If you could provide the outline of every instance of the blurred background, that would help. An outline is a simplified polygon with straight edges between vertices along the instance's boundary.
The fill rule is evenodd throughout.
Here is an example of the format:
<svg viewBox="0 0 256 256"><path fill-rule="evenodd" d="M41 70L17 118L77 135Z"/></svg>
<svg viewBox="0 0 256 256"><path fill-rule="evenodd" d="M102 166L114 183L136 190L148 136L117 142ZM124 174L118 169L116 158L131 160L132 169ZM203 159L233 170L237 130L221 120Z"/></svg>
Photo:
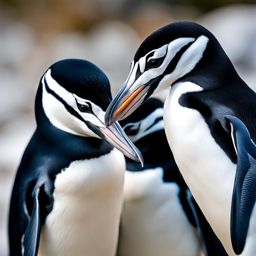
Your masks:
<svg viewBox="0 0 256 256"><path fill-rule="evenodd" d="M154 1L142 0L39 0L0 0L0 157L0 256L7 256L7 218L10 194L15 173L24 149L35 127L33 108L35 95L40 77L43 73L53 62L65 58L81 58L90 60L100 67L108 76L112 84L114 94L128 74L130 64L136 49L144 38L155 29L165 24L179 20L193 20L202 24L212 31L219 40L236 67L240 75L252 88L256 90L256 4L255 0L240 1L230 0L205 1L201 0L158 0Z"/></svg>

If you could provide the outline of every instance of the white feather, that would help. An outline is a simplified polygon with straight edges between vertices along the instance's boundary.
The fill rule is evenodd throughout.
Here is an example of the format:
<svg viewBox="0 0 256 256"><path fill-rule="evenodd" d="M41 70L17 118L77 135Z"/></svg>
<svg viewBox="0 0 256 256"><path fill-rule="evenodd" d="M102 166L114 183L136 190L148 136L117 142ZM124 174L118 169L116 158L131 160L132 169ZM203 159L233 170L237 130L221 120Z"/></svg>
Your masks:
<svg viewBox="0 0 256 256"><path fill-rule="evenodd" d="M174 155L177 164L189 188L208 221L211 226L227 251L228 255L235 255L232 248L230 234L230 218L232 195L237 164L232 163L230 159L213 138L207 125L200 113L198 111L184 107L179 104L179 99L182 94L195 91L201 91L202 87L190 82L174 84L171 89L164 106L164 117L165 129L168 141ZM254 256L256 249L256 209L254 206L250 221L245 248L241 256Z"/></svg>
<svg viewBox="0 0 256 256"><path fill-rule="evenodd" d="M179 104L179 97L186 92L199 91L203 89L197 85L189 82L175 84L172 88L165 103L164 110L164 115L165 129L169 144L172 150L179 168L195 199L208 220L213 229L222 242L229 255L233 255L230 237L230 217L231 201L236 167L216 142L215 142L205 121L198 111L184 107Z"/></svg>
<svg viewBox="0 0 256 256"><path fill-rule="evenodd" d="M141 172L131 172L127 171L125 174L124 199L121 221L121 231L117 256L154 256L158 255L165 256L199 256L199 249L198 238L193 227L190 224L185 214L178 198L179 190L178 186L174 183L163 183L162 179L163 175L162 167Z"/></svg>
<svg viewBox="0 0 256 256"><path fill-rule="evenodd" d="M56 177L54 196L54 205L53 209L47 218L42 230L39 250L41 255L54 256L58 255L65 256L75 255L106 256L114 256L117 245L119 222L122 201L123 181L125 166L124 157L118 150L114 149L109 154L93 159L76 161L72 163Z"/></svg>

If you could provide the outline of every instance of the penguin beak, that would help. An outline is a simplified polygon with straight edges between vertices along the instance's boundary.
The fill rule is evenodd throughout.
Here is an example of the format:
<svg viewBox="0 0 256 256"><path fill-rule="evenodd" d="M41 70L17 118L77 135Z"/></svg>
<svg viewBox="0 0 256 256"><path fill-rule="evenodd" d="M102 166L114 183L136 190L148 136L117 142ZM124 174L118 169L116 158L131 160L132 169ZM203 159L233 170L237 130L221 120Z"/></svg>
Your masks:
<svg viewBox="0 0 256 256"><path fill-rule="evenodd" d="M135 82L135 85L129 86L125 85L119 92L115 98L112 101L108 107L105 116L105 121L106 125L110 125L119 120L121 120L125 118L135 111L148 97L147 96L149 93L150 87L151 86L142 84L137 86Z"/></svg>
<svg viewBox="0 0 256 256"><path fill-rule="evenodd" d="M119 150L125 155L129 158L141 163L142 167L143 165L143 158L141 153L136 147L130 140L121 127L119 123L115 122L111 126L105 127L107 126L102 126L98 127L101 133L101 135L100 133L101 138L106 140Z"/></svg>

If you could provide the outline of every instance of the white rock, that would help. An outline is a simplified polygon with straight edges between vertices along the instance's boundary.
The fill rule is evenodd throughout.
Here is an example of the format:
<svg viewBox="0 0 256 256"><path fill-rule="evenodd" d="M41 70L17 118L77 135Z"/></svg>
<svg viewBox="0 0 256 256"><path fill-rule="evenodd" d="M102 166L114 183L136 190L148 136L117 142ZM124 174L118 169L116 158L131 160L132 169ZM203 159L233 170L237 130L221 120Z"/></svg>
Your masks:
<svg viewBox="0 0 256 256"><path fill-rule="evenodd" d="M114 93L119 88L124 81L129 70L130 64L137 47L139 46L139 41L136 32L129 26L121 22L116 22L105 22L96 26L86 35L79 33L64 33L57 35L45 44L44 47L38 47L35 54L37 60L44 64L45 69L54 62L67 58L77 58L86 59L92 62L101 68L106 73L110 80L113 87ZM33 74L38 73L35 67L43 69L41 64L40 68L35 60L32 60L31 70L33 68Z"/></svg>
<svg viewBox="0 0 256 256"><path fill-rule="evenodd" d="M29 93L27 89L24 85L24 81L21 74L17 72L14 72L8 69L0 69L0 75L1 79L0 86L0 123L7 122L5 121L11 120L19 116L22 111L27 107L29 103L28 99L29 97Z"/></svg>
<svg viewBox="0 0 256 256"><path fill-rule="evenodd" d="M139 45L138 37L134 30L129 26L123 23L119 22L106 22L101 24L94 28L88 36L88 43L90 48L90 52L86 52L88 53L87 57L91 60L97 65L105 71L111 82L113 91L115 93L117 89L121 86L125 79L129 71L130 63L132 60L135 53L136 49Z"/></svg>
<svg viewBox="0 0 256 256"><path fill-rule="evenodd" d="M231 6L219 9L206 15L202 17L199 21L209 29L219 40L229 56L231 57L233 61L239 61L243 56L247 56L252 51L248 51L255 47L252 44L252 40L256 40L256 29L255 25L256 21L256 7L252 6L239 6Z"/></svg>
<svg viewBox="0 0 256 256"><path fill-rule="evenodd" d="M0 256L4 256L8 255L7 252L8 245L7 232L9 205L9 199L12 187L13 179L13 177L2 175L1 174L0 185L1 189L0 204L0 239L1 243L0 250Z"/></svg>
<svg viewBox="0 0 256 256"><path fill-rule="evenodd" d="M31 49L35 46L35 39L32 33L28 27L20 23L15 23L13 22L8 25L0 26L0 65L10 66L15 67L24 65L24 63L30 54Z"/></svg>
<svg viewBox="0 0 256 256"><path fill-rule="evenodd" d="M15 175L18 166L24 150L34 130L35 124L32 117L28 117L24 116L11 122L2 129L0 137L1 144L0 145L0 155L2 156L0 164L0 185L1 189L0 200L0 239L1 243L0 250L0 255L4 256L7 255L7 230L8 216L10 196Z"/></svg>
<svg viewBox="0 0 256 256"><path fill-rule="evenodd" d="M0 155L3 156L1 160L0 165L1 170L4 170L10 172L15 171L18 165L24 150L29 140L32 135L35 128L35 124L34 117L29 116L22 115L24 116L17 117L6 125L4 127L1 131L0 140L1 141L0 148Z"/></svg>
<svg viewBox="0 0 256 256"><path fill-rule="evenodd" d="M235 5L218 9L204 16L198 20L201 24L205 26L215 35L234 64L242 78L253 88L255 88L256 80L256 74L253 79L252 75L256 73L256 25L256 6L250 5ZM250 74L250 78L246 78L248 74Z"/></svg>
<svg viewBox="0 0 256 256"><path fill-rule="evenodd" d="M85 37L83 34L75 33L64 33L58 35L49 42L48 43L47 51L48 51L52 54L50 54L52 62L63 59L68 58L78 58L85 59L87 55L86 53L89 51L86 41Z"/></svg>

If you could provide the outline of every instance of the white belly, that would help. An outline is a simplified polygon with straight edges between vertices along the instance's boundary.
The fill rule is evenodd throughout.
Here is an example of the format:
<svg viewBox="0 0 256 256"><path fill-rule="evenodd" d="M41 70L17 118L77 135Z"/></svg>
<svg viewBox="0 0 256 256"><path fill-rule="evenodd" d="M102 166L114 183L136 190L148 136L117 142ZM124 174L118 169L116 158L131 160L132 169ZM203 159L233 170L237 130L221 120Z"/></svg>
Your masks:
<svg viewBox="0 0 256 256"><path fill-rule="evenodd" d="M165 111L164 119L165 123L165 129L169 144L174 154L175 159L180 170L193 195L209 222L215 232L222 242L229 255L233 255L233 251L231 246L230 233L230 216L231 202L236 166L230 160L214 140L207 125L199 112L192 109L182 107L178 102L179 97L184 93L190 91L198 91L202 89L193 83L188 82L176 84L171 90L164 105Z"/></svg>
<svg viewBox="0 0 256 256"><path fill-rule="evenodd" d="M199 248L198 239L194 229L190 224L180 204L178 196L179 189L175 183L162 183L163 170L160 168L139 172L126 172L125 176L124 197L124 203L122 212L120 237L117 256L154 256L158 255L165 256L199 256Z"/></svg>
<svg viewBox="0 0 256 256"><path fill-rule="evenodd" d="M47 218L41 233L40 247L39 250L41 256L69 256L74 255L103 256L114 256L117 244L119 223L121 211L121 207L123 194L123 181L125 166L124 158L120 152L116 150L112 150L109 154L96 159L75 161L67 168L57 175L55 183L54 200L54 206L52 211Z"/></svg>

